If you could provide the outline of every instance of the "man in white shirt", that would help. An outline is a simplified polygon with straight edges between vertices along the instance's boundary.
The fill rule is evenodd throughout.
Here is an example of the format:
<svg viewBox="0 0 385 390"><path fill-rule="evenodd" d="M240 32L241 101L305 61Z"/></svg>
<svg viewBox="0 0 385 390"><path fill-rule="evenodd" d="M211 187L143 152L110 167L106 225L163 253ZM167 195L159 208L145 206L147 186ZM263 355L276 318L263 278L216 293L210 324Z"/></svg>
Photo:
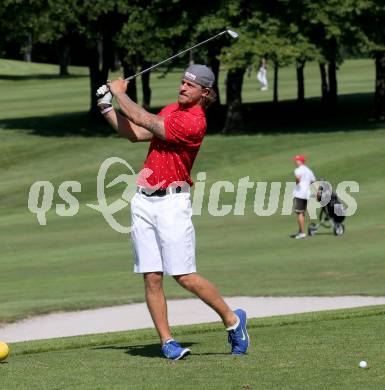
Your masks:
<svg viewBox="0 0 385 390"><path fill-rule="evenodd" d="M291 236L296 239L302 239L306 237L305 230L305 214L307 206L307 202L310 197L310 187L312 183L316 181L316 179L313 173L310 168L305 165L305 157L302 155L296 155L293 159L297 167L294 171L295 176L296 180L296 185L293 192L294 201L294 205L295 211L297 215L297 219L299 227L299 232Z"/></svg>

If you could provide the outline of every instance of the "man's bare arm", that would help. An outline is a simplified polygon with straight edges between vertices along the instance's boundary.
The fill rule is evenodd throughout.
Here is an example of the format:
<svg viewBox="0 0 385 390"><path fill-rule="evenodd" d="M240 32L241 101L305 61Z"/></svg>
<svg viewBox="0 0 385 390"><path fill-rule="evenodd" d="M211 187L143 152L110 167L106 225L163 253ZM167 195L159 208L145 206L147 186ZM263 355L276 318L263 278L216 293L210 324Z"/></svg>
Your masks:
<svg viewBox="0 0 385 390"><path fill-rule="evenodd" d="M137 125L124 116L117 112L113 108L113 110L107 112L104 116L108 122L119 134L121 136L128 139L132 142L140 142L149 141L153 138L153 134L144 128Z"/></svg>
<svg viewBox="0 0 385 390"><path fill-rule="evenodd" d="M114 95L118 102L121 109L130 121L139 126L147 130L155 136L161 139L165 140L166 138L164 123L164 118L150 113L134 102L124 93L118 93Z"/></svg>

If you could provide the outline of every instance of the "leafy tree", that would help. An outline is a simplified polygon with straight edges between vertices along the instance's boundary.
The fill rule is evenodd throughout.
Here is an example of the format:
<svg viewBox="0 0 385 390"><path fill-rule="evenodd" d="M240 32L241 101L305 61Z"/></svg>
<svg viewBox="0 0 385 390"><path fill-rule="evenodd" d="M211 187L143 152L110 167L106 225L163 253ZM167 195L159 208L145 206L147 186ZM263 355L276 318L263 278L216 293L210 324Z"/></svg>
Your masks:
<svg viewBox="0 0 385 390"><path fill-rule="evenodd" d="M292 54L295 62L297 82L297 103L303 103L305 99L304 70L307 61L320 61L322 58L320 51L315 44L310 41L309 36L309 21L304 15L304 2L301 0L288 0L290 1L280 3L279 19L287 25L285 34L293 47L293 52Z"/></svg>
<svg viewBox="0 0 385 390"><path fill-rule="evenodd" d="M81 27L79 18L78 9L79 4L78 0L48 0L45 9L45 13L47 17L44 24L44 28L41 31L40 41L54 45L57 47L59 67L59 74L65 76L69 74L68 70L68 66L70 62L71 43L80 37L78 32Z"/></svg>
<svg viewBox="0 0 385 390"><path fill-rule="evenodd" d="M101 85L106 83L110 69L114 67L114 39L121 28L125 17L125 13L128 9L124 1L120 0L77 0L78 3L77 8L79 24L79 33L84 41L85 47L88 54L88 63L90 71L90 91L91 105L90 112L97 114L98 110L96 105L97 101L96 95L96 91Z"/></svg>
<svg viewBox="0 0 385 390"><path fill-rule="evenodd" d="M247 67L251 62L253 54L250 48L252 44L252 37L249 30L248 25L254 4L241 0L218 1L219 6L216 17L216 23L220 25L222 30L224 25L232 28L240 34L238 39L234 42L229 37L219 56L219 60L227 66L228 70L226 78L226 96L227 110L223 132L238 131L242 129L242 88L244 76Z"/></svg>
<svg viewBox="0 0 385 390"><path fill-rule="evenodd" d="M362 34L359 44L359 48L361 52L369 54L375 58L375 72L376 76L374 102L374 115L377 120L385 120L385 32L383 28L385 21L385 6L384 2L380 2L373 0L357 0L356 17L356 24Z"/></svg>
<svg viewBox="0 0 385 390"><path fill-rule="evenodd" d="M130 68L131 74L140 68L144 69L155 63L162 61L187 46L194 21L193 11L185 1L179 0L170 1L164 0L153 0L141 1L137 0L130 3L128 15L126 20L121 29L117 35L117 43L119 47L124 54L123 59L125 63L130 64ZM143 106L149 107L151 99L150 76L150 71L142 76ZM170 69L176 62L166 64L166 69ZM186 62L186 59L181 59L182 62Z"/></svg>
<svg viewBox="0 0 385 390"><path fill-rule="evenodd" d="M357 0L325 0L322 2L315 2L312 0L289 0L289 7L299 10L297 22L301 32L310 42L318 48L319 52L322 92L323 101L332 106L336 105L338 92L337 79L337 74L338 66L343 62L342 52L344 48L355 44L360 33L358 27L353 23Z"/></svg>
<svg viewBox="0 0 385 390"><path fill-rule="evenodd" d="M291 43L289 36L285 31L286 29L286 25L276 18L270 17L262 23L260 27L260 31L255 51L258 57L265 56L269 61L273 63L274 77L274 84L273 99L274 103L278 103L278 76L279 68L288 65L293 62L297 54L295 47Z"/></svg>
<svg viewBox="0 0 385 390"><path fill-rule="evenodd" d="M3 0L0 9L0 16L2 21L0 25L0 33L4 41L18 43L24 60L28 61L32 61L32 50L34 42L39 41L42 33L41 27L48 18L47 14L45 11L43 0L30 0L26 1L14 0Z"/></svg>
<svg viewBox="0 0 385 390"><path fill-rule="evenodd" d="M215 12L221 4L215 3L210 3L211 8L207 10L207 14L200 18L195 29L194 40L198 42L202 41L224 30L228 24L224 14L224 12ZM200 56L197 57L201 59L205 59L201 62L205 62L212 70L215 76L215 83L213 87L217 95L217 101L215 106L220 106L220 93L218 83L220 68L220 54L223 48L230 42L226 37L221 37L221 38L211 41L206 45L199 48ZM209 111L213 112L213 106Z"/></svg>
<svg viewBox="0 0 385 390"><path fill-rule="evenodd" d="M81 42L87 55L90 72L91 112L96 112L96 89L107 80L109 70L115 68L117 53L121 59L125 76L130 75L226 28L232 27L241 34L236 42L224 37L213 41L191 54L190 60L203 61L212 67L217 79L222 65L227 69L226 85L227 109L224 131L240 130L242 126L242 88L244 75L248 66L257 64L266 56L274 71L274 101L278 102L278 86L279 68L295 63L298 87L297 100L302 103L305 97L304 68L307 61L315 60L320 63L321 84L323 100L334 106L338 98L337 71L346 53L364 53L374 56L376 69L375 111L377 117L385 117L385 33L382 27L385 20L385 5L383 1L371 0L325 0L319 3L312 0L261 0L254 2L243 0L221 0L189 2L185 0L83 0L3 0L0 9L2 42L14 42L18 44L25 59L33 58L33 45L40 42L56 46L58 50L61 75L68 73L69 49L72 41ZM142 77L143 105L148 107L151 101L150 72ZM185 66L188 60L187 56L165 66L165 71L178 64ZM136 83L131 81L128 93L136 100ZM218 84L213 87L218 91Z"/></svg>
<svg viewBox="0 0 385 390"><path fill-rule="evenodd" d="M246 69L251 64L259 64L262 57L267 57L268 61L273 64L274 74L274 102L278 102L278 71L279 67L287 65L293 61L298 54L291 42L286 31L286 25L277 18L272 16L276 14L276 8L270 9L270 15L266 8L252 9L248 14L247 18L243 19L237 28L240 33L238 42L224 49L220 58L229 68L227 80L228 98L228 108L224 132L233 131L241 128L242 119L241 104L242 104L241 95L243 77Z"/></svg>

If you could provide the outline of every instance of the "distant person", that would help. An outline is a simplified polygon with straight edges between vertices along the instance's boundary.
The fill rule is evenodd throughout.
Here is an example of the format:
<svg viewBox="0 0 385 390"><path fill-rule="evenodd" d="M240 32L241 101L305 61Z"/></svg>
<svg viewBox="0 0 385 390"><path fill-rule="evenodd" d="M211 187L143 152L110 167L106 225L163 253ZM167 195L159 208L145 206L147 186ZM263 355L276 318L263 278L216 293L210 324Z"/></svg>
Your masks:
<svg viewBox="0 0 385 390"><path fill-rule="evenodd" d="M306 213L308 199L310 198L310 187L312 183L316 181L316 179L311 169L305 165L305 157L302 155L296 155L293 159L297 167L294 171L296 181L296 185L293 192L294 202L294 208L297 215L297 219L299 227L299 231L290 237L297 239L302 239L306 237L305 230L305 211Z"/></svg>
<svg viewBox="0 0 385 390"><path fill-rule="evenodd" d="M260 63L259 70L257 74L257 80L260 82L261 86L260 90L263 91L267 91L268 89L267 70L267 62L265 58L262 58Z"/></svg>

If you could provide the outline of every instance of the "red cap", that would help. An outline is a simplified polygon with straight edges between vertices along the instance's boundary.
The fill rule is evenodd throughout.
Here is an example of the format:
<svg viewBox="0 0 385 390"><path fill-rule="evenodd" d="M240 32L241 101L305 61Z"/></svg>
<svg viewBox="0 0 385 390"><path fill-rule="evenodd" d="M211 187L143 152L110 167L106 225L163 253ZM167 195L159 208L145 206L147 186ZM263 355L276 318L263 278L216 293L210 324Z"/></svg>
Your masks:
<svg viewBox="0 0 385 390"><path fill-rule="evenodd" d="M292 159L296 161L300 161L304 163L305 162L305 158L304 155L296 155L296 156L292 158Z"/></svg>

